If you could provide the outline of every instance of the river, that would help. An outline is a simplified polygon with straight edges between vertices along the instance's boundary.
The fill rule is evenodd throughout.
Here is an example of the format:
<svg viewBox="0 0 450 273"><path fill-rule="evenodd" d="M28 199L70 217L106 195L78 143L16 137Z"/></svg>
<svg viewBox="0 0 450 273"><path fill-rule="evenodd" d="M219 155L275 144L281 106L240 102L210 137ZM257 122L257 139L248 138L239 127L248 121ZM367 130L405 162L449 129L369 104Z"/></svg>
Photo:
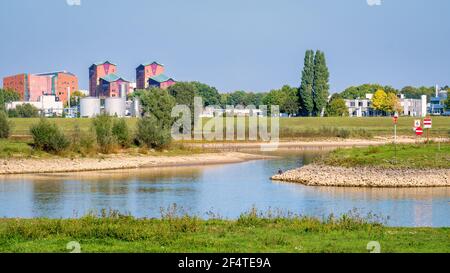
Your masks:
<svg viewBox="0 0 450 273"><path fill-rule="evenodd" d="M205 218L211 217L210 212L225 218L235 218L254 207L262 211L275 210L319 217L324 217L330 214L339 215L353 210L362 215L370 213L380 216L389 226L450 226L450 188L404 188L394 189L360 188L309 187L298 184L274 182L268 178L280 169L285 170L305 165L322 152L319 151L295 151L277 153L280 159L261 160L235 164L188 167L157 168L76 173L0 176L0 217L32 218L37 217L60 218L80 217L90 212L105 209L113 209L139 217L161 217L161 208L165 209L175 204L185 212Z"/></svg>

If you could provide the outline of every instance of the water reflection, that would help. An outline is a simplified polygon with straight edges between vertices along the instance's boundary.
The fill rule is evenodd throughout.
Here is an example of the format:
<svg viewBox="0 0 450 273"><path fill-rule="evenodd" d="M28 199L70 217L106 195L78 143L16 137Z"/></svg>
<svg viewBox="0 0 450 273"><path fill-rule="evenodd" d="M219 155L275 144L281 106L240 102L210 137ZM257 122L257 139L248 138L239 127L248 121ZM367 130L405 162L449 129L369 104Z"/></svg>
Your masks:
<svg viewBox="0 0 450 273"><path fill-rule="evenodd" d="M270 160L253 161L238 164L192 167L139 169L77 173L1 176L0 181L0 217L77 217L85 214L92 210L115 209L140 217L160 217L160 208L166 208L175 203L191 213L204 217L206 212L212 211L228 218L234 218L254 206L260 209L276 208L319 217L332 213L341 214L356 208L363 214L370 212L390 217L388 223L392 225L413 226L450 226L449 202L450 188L403 188L399 189L315 187L308 187L297 184L270 181L269 177L281 169L285 170L305 165L325 151L291 151L274 153L281 158Z"/></svg>

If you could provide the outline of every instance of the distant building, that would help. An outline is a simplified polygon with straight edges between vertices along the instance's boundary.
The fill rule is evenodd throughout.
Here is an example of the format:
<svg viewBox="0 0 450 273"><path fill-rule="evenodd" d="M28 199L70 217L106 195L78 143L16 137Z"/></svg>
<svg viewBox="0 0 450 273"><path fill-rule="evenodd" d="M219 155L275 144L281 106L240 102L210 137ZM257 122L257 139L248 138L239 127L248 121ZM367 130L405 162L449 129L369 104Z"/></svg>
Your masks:
<svg viewBox="0 0 450 273"><path fill-rule="evenodd" d="M106 62L101 62L95 63L89 67L89 92L90 96L94 97L98 97L100 95L101 87L100 79L110 74L114 74L117 73L117 65L108 61L104 61Z"/></svg>
<svg viewBox="0 0 450 273"><path fill-rule="evenodd" d="M77 76L73 74L65 71L60 71L56 72L52 72L48 73L38 74L38 76L51 77L51 93L49 94L55 95L58 99L64 103L68 100L70 94L68 94L68 89L71 92L77 91L79 89Z"/></svg>
<svg viewBox="0 0 450 273"><path fill-rule="evenodd" d="M364 117L373 116L375 115L375 111L372 107L372 94L366 94L366 97L362 99L346 99L345 102L349 112L349 116L352 117Z"/></svg>
<svg viewBox="0 0 450 273"><path fill-rule="evenodd" d="M100 78L100 82L98 96L101 97L120 97L121 95L120 90L121 92L121 86L124 85L125 87L126 92L128 92L130 88L130 82L127 80L115 74L109 74L105 76Z"/></svg>
<svg viewBox="0 0 450 273"><path fill-rule="evenodd" d="M146 63L139 65L136 69L136 88L139 89L147 89L149 86L149 79L152 77L163 74L165 71L165 66L157 62L153 62L151 63Z"/></svg>
<svg viewBox="0 0 450 273"><path fill-rule="evenodd" d="M169 77L164 74L165 70L165 66L157 62L153 62L151 63L147 63L139 65L136 69L136 89L145 89L153 87L157 87L163 89L165 89L176 83L175 79Z"/></svg>
<svg viewBox="0 0 450 273"><path fill-rule="evenodd" d="M346 99L345 102L349 112L349 117L367 117L376 116L380 113L372 107L372 102L373 94L366 94L366 97L362 99ZM400 115L418 117L425 117L427 113L427 98L425 94L419 99L407 99L401 94L399 98L400 105L402 109Z"/></svg>
<svg viewBox="0 0 450 273"><path fill-rule="evenodd" d="M54 95L56 99L65 103L68 98L68 87L72 92L78 90L78 80L75 74L64 71L38 74L20 74L3 78L3 88L13 90L19 94L21 100L26 101L38 101L42 95Z"/></svg>
<svg viewBox="0 0 450 273"><path fill-rule="evenodd" d="M163 74L160 74L160 75L149 78L148 83L149 83L149 87L157 87L162 89L166 89L171 86L175 84L176 82L175 80Z"/></svg>
<svg viewBox="0 0 450 273"><path fill-rule="evenodd" d="M64 110L64 106L62 101L58 101L56 96L54 95L43 95L39 97L37 101L23 101L11 102L6 104L6 108L7 110L14 109L19 105L30 104L36 107L39 111L42 116L46 116L47 117L57 115L57 116L61 116Z"/></svg>
<svg viewBox="0 0 450 273"><path fill-rule="evenodd" d="M428 109L429 113L432 115L443 115L445 111L445 101L447 100L448 96L448 91L446 90L439 90L437 86L436 88L436 92L435 97L430 98L430 103Z"/></svg>

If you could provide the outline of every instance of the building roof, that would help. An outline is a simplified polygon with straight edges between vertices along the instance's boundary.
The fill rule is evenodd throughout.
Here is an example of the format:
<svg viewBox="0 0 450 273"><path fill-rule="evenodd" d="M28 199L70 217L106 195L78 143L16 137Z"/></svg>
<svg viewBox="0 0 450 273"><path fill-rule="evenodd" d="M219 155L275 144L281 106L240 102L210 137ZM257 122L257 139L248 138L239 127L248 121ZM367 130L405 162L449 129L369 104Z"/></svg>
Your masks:
<svg viewBox="0 0 450 273"><path fill-rule="evenodd" d="M164 74L162 74L152 77L149 78L152 80L160 83L169 81L170 80L176 81L174 79L169 77Z"/></svg>
<svg viewBox="0 0 450 273"><path fill-rule="evenodd" d="M154 61L153 62L149 62L140 64L140 66L145 66L143 67L148 66L154 64L161 65L159 66L164 66L164 65L158 62Z"/></svg>
<svg viewBox="0 0 450 273"><path fill-rule="evenodd" d="M74 76L76 76L76 75L70 72L63 70L65 71L61 71L49 72L36 74L34 75L41 76L54 76L58 74L66 74Z"/></svg>
<svg viewBox="0 0 450 273"><path fill-rule="evenodd" d="M102 65L107 63L112 65L117 66L116 64L109 61L104 61L102 62L96 62L90 67L95 66L97 66Z"/></svg>
<svg viewBox="0 0 450 273"><path fill-rule="evenodd" d="M113 73L111 74L109 74L103 77L100 78L103 80L109 82L115 82L120 80L128 82L130 82L124 78L117 75Z"/></svg>

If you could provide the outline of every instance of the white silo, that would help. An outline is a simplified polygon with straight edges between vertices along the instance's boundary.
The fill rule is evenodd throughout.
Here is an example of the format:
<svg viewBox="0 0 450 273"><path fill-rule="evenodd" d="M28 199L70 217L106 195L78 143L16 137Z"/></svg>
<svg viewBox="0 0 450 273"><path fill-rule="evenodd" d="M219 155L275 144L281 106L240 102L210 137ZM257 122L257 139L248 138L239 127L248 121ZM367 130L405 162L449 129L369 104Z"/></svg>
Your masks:
<svg viewBox="0 0 450 273"><path fill-rule="evenodd" d="M125 100L119 97L110 97L105 99L105 113L111 116L124 117L125 115Z"/></svg>
<svg viewBox="0 0 450 273"><path fill-rule="evenodd" d="M139 98L135 97L134 97L132 102L130 112L132 117L141 117L141 109L140 102Z"/></svg>
<svg viewBox="0 0 450 273"><path fill-rule="evenodd" d="M85 97L80 100L80 117L92 118L100 114L100 100L99 98L91 97Z"/></svg>

